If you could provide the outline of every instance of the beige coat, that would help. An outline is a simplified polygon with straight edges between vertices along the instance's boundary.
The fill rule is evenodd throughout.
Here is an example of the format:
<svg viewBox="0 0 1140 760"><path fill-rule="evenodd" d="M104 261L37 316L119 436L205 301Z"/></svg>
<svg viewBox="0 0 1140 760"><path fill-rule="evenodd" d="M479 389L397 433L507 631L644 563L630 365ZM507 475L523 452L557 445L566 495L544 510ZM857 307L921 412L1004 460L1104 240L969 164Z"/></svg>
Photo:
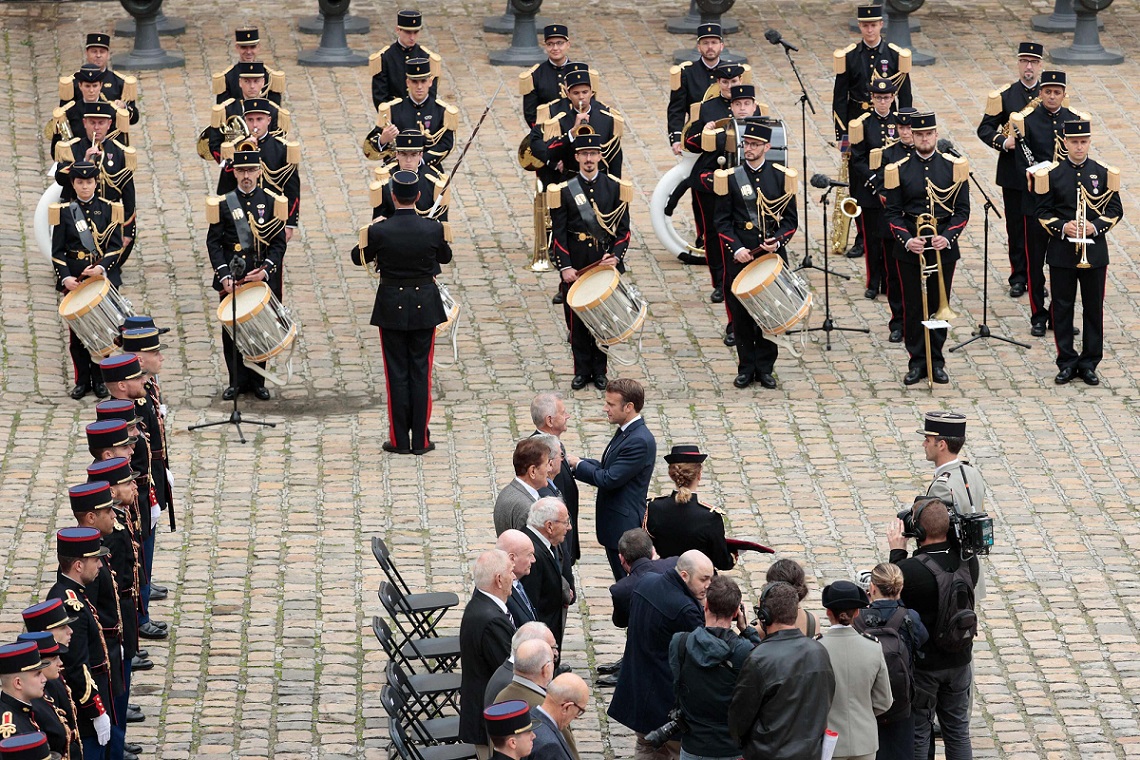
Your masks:
<svg viewBox="0 0 1140 760"><path fill-rule="evenodd" d="M849 626L826 628L820 641L828 652L834 673L836 686L828 718L828 728L838 733L838 741L834 755L838 757L876 753L878 749L878 733L876 717L889 709L893 702L889 678L882 649L875 639L864 636Z"/></svg>

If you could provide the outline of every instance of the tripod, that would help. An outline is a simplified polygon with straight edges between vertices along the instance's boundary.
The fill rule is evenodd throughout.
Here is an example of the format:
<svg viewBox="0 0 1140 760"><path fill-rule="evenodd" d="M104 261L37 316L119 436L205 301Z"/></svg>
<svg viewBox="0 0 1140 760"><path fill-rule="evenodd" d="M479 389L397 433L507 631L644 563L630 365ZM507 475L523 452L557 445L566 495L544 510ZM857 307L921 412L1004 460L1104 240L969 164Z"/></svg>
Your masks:
<svg viewBox="0 0 1140 760"><path fill-rule="evenodd" d="M234 288L230 295L231 305L232 333L231 367L236 370L241 360L241 356L238 347L239 323L237 317L237 283L245 274L245 259L236 254L229 263ZM231 424L236 428L240 443L245 444L248 440L244 437L241 427L243 423L257 426L275 428L277 423L244 420L238 407L238 399L241 393L235 393L233 399L233 407L229 417L223 420L189 426L188 431Z"/></svg>
<svg viewBox="0 0 1140 760"><path fill-rule="evenodd" d="M989 273L988 269L989 247L990 215L991 210L1000 219L1002 218L993 202L976 178L972 170L969 175L985 201L984 208L983 267L983 318L976 331L971 332L973 337L948 349L953 352L983 338L993 338L1017 346L1028 349L1031 345L1002 336L993 334L987 324L988 316L988 285Z"/></svg>
<svg viewBox="0 0 1140 760"><path fill-rule="evenodd" d="M791 331L787 334L821 331L825 332L826 337L825 344L826 350L831 351L831 339L830 335L832 331L842 331L869 334L870 330L866 328L849 328L836 326L830 311L830 293L829 280L825 276L824 281L824 294L825 318L821 326L813 328L809 327L803 330ZM830 274L836 274L828 271L828 258L829 254L827 222L828 218L829 197L832 188L829 186L824 192L820 200L823 211L823 241L824 263L822 268L811 266L809 257L796 271L806 268L812 268ZM842 275L839 275L845 279L850 279Z"/></svg>

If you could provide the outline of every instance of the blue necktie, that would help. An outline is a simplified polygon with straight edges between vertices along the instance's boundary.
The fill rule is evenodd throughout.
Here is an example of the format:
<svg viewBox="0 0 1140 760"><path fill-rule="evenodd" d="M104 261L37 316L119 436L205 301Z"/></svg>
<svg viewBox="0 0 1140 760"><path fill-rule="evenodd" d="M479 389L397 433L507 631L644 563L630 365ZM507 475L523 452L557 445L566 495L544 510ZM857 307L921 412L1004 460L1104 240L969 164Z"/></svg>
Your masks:
<svg viewBox="0 0 1140 760"><path fill-rule="evenodd" d="M521 583L516 580L513 584L514 593L518 594L522 601L526 609L530 612L532 617L536 617L535 611L531 604Z"/></svg>

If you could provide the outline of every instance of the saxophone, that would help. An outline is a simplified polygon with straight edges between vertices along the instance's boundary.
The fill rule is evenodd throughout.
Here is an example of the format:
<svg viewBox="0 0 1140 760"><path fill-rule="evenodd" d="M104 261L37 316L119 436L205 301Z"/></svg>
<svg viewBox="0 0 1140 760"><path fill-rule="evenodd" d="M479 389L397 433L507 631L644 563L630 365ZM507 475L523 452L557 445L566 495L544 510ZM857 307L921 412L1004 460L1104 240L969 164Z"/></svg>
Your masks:
<svg viewBox="0 0 1140 760"><path fill-rule="evenodd" d="M846 212L847 206L844 202L850 196L846 186L837 187L835 205L831 222L832 228L830 243L830 251L832 255L839 255L844 253L849 235L852 215ZM844 138L841 163L837 181L846 184L849 180L850 148Z"/></svg>

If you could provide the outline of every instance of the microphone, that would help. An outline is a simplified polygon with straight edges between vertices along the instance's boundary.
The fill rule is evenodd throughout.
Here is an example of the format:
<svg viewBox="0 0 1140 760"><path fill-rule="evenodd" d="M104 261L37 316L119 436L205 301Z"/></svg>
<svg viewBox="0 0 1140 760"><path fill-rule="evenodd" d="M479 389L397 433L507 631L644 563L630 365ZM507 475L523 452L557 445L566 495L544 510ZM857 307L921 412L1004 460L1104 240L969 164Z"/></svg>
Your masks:
<svg viewBox="0 0 1140 760"><path fill-rule="evenodd" d="M943 138L938 140L936 147L939 152L946 153L957 158L962 158L961 153L956 149L951 141L945 138Z"/></svg>
<svg viewBox="0 0 1140 760"><path fill-rule="evenodd" d="M765 32L764 36L767 41L774 45L778 44L783 46L786 50L798 52L798 48L784 40L783 39L780 32L774 29L769 29Z"/></svg>
<svg viewBox="0 0 1140 760"><path fill-rule="evenodd" d="M818 173L811 177L810 184L814 187L824 189L835 187L848 187L849 184L832 180L824 174Z"/></svg>

